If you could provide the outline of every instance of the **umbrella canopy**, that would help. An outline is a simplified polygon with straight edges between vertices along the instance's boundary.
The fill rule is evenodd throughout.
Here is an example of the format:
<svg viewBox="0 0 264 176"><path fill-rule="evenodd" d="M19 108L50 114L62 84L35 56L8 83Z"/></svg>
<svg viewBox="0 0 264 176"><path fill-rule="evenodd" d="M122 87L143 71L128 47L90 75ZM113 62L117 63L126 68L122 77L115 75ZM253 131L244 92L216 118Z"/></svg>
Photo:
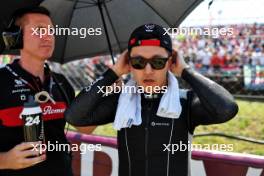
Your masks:
<svg viewBox="0 0 264 176"><path fill-rule="evenodd" d="M53 60L62 63L68 62L74 60L101 54L109 54L109 45L107 42L107 34L109 37L109 41L113 52L118 53L126 48L130 33L137 27L146 23L154 23L159 24L165 27L177 27L180 23L202 0L141 0L78 0L74 1L64 0L46 0L41 4L50 10L55 24L59 27L78 28L78 29L85 28L89 30L88 28L101 28L102 35L88 35L82 39L79 32L79 36L73 35L57 36L55 52L54 51ZM106 22L104 27L103 20ZM100 6L102 10L102 14L100 11Z"/></svg>
<svg viewBox="0 0 264 176"><path fill-rule="evenodd" d="M127 43L131 32L137 27L143 24L150 23L158 24L164 27L177 27L182 21L202 0L120 0L45 0L40 4L49 9L55 26L56 34L56 45L54 54L52 60L60 63L64 63L75 60L98 55L118 53L127 48Z"/></svg>

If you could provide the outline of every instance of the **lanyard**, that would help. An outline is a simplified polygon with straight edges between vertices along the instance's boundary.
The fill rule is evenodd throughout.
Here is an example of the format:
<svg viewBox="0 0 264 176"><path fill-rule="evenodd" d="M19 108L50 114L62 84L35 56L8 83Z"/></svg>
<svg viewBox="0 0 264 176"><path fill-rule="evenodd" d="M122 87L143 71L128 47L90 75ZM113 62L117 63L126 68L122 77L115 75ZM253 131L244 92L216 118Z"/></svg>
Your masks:
<svg viewBox="0 0 264 176"><path fill-rule="evenodd" d="M40 86L39 88L38 84L35 83L35 80L34 82L37 87L37 91L36 88L34 86L20 76L14 71L13 70L10 66L7 65L6 67L8 71L16 77L21 81L32 89L37 92L41 91Z"/></svg>
<svg viewBox="0 0 264 176"><path fill-rule="evenodd" d="M35 96L35 100L39 102L39 103L43 103L49 101L47 100L51 100L51 101L54 105L55 103L54 99L50 96L52 89L53 84L53 80L52 76L50 77L49 92L49 93L45 91L42 91L37 83L36 84L34 80L34 82L37 87L37 89L35 89L35 87L31 84L16 73L10 66L6 65L7 70L13 75L36 92L37 92ZM40 96L44 96L47 98L43 101L40 100Z"/></svg>

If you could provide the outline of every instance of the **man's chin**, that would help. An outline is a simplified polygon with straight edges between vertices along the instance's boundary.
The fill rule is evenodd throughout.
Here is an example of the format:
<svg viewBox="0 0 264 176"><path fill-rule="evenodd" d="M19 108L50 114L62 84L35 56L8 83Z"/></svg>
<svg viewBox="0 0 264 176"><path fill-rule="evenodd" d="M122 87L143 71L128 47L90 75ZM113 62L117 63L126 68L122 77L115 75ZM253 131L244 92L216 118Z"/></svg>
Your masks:
<svg viewBox="0 0 264 176"><path fill-rule="evenodd" d="M155 87L159 85L157 83L153 81L154 82L144 82L143 85L145 87L150 87L148 86Z"/></svg>
<svg viewBox="0 0 264 176"><path fill-rule="evenodd" d="M45 61L49 59L50 57L40 55L39 57L38 55L39 61Z"/></svg>
<svg viewBox="0 0 264 176"><path fill-rule="evenodd" d="M48 48L41 48L39 52L40 53L42 53L40 54L46 57L51 57L53 53L54 50L51 48L46 47Z"/></svg>
<svg viewBox="0 0 264 176"><path fill-rule="evenodd" d="M52 57L52 54L45 54L47 53L43 54L42 53L41 57L43 60L47 60Z"/></svg>

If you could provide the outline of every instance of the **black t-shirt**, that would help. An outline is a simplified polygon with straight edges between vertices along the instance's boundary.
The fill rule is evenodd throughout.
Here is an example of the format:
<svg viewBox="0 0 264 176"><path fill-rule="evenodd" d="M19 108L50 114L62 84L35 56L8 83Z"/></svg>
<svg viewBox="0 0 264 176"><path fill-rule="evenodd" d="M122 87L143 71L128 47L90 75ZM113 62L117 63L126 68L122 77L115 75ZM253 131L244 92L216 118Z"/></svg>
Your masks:
<svg viewBox="0 0 264 176"><path fill-rule="evenodd" d="M8 65L0 70L0 80L1 84L0 89L0 95L1 99L0 104L0 152L4 152L8 151L18 144L24 141L23 130L23 123L19 116L22 111L24 102L26 102L29 95L34 95L41 90L47 91L55 101L55 105L50 101L40 104L43 114L45 138L46 143L61 144L68 144L64 131L65 123L64 116L64 112L67 106L67 99L71 101L74 97L74 90L63 75L49 72L48 69L45 69L45 80L42 84L39 78L34 76L25 70L20 65L16 59L13 63ZM47 151L47 159L43 162L31 167L19 170L0 170L0 176L5 175L17 175L21 176L25 175L30 176L39 176L42 174L46 176L60 174L67 170L70 166L70 156L69 152L62 151L60 152L56 151L52 152Z"/></svg>

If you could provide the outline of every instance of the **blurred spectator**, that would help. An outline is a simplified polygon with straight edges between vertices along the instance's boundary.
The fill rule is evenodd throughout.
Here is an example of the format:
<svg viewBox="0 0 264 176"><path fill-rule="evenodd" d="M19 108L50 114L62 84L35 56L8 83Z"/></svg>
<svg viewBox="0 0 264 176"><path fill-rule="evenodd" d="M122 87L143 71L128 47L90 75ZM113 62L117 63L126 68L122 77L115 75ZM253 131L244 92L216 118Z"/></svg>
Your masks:
<svg viewBox="0 0 264 176"><path fill-rule="evenodd" d="M221 59L218 55L217 51L215 51L212 56L211 59L211 63L210 63L213 68L215 72L219 72L221 67L223 66L222 60Z"/></svg>

